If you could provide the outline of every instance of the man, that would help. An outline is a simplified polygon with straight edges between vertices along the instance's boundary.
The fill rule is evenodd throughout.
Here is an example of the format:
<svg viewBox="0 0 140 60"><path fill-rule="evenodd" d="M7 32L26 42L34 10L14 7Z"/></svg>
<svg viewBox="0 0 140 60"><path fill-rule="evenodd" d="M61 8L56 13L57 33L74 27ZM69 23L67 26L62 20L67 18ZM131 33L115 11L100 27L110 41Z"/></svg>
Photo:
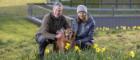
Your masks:
<svg viewBox="0 0 140 60"><path fill-rule="evenodd" d="M56 40L62 37L63 36L61 30L64 29L70 29L70 26L67 22L68 17L67 19L66 17L62 15L63 7L64 6L60 3L55 3L53 7L53 9L51 13L45 15L44 17L40 28L36 35L36 40L39 45L39 56L41 60L45 59L44 58L44 53L45 47L49 44L54 44L54 50L57 50L59 48L56 44ZM59 41L58 42L59 44Z"/></svg>
<svg viewBox="0 0 140 60"><path fill-rule="evenodd" d="M89 15L87 11L87 7L83 5L79 5L77 8L77 17L74 18L76 19L72 21L72 26L73 30L76 34L75 41L74 39L73 45L77 44L75 45L77 45L82 49L84 49L90 47L93 43L94 39L93 38L94 29L95 25L95 22L92 16Z"/></svg>

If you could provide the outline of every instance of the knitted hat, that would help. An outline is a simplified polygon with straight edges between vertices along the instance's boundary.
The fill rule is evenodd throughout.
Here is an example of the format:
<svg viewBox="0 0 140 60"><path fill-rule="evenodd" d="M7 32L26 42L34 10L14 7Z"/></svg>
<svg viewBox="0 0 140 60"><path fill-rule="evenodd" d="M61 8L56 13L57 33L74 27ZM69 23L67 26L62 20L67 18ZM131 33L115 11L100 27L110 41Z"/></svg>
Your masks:
<svg viewBox="0 0 140 60"><path fill-rule="evenodd" d="M78 5L77 9L77 13L81 11L83 11L87 13L87 7L84 5Z"/></svg>

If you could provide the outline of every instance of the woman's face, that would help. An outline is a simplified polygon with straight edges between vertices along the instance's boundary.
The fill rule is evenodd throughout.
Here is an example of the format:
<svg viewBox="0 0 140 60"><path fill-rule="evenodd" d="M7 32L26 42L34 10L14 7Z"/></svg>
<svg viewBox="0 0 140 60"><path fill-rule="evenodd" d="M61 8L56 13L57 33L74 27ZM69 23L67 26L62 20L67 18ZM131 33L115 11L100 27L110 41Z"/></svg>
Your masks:
<svg viewBox="0 0 140 60"><path fill-rule="evenodd" d="M86 12L81 11L77 13L79 18L83 21L87 20L86 19L86 14L87 16Z"/></svg>

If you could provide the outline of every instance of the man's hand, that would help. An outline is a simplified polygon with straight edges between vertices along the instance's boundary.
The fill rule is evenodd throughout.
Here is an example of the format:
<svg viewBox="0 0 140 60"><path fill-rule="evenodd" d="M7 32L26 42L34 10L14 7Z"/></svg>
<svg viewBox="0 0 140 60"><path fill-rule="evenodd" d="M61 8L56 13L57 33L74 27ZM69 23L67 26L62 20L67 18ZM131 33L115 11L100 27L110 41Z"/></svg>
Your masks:
<svg viewBox="0 0 140 60"><path fill-rule="evenodd" d="M58 31L56 35L56 39L57 37L58 39L62 37L63 36L63 32L59 31Z"/></svg>

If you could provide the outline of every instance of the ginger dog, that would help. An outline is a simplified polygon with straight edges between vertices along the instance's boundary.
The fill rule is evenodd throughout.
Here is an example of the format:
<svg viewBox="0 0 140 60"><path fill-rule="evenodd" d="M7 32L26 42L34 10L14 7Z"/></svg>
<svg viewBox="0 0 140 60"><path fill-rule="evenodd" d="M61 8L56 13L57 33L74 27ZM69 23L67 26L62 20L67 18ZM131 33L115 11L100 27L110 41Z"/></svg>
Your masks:
<svg viewBox="0 0 140 60"><path fill-rule="evenodd" d="M68 43L72 44L72 42L75 38L75 35L73 31L71 30L61 30L61 32L58 32L57 36L59 37L55 39L57 39L56 44L56 50L57 48L56 52L57 51L65 52L66 51L65 48L66 43Z"/></svg>

